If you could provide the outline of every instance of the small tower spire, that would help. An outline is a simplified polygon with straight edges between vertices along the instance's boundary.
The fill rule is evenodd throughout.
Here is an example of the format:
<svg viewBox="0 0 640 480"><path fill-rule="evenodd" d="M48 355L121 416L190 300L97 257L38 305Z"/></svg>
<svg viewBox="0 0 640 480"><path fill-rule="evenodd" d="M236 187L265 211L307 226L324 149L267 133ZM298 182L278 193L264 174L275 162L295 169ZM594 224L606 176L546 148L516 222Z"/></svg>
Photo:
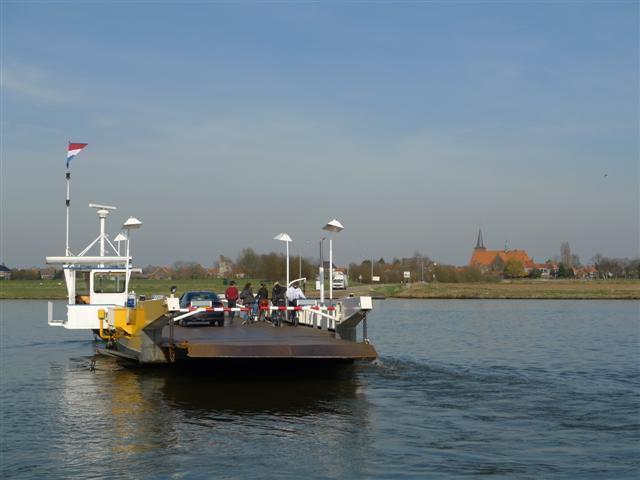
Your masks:
<svg viewBox="0 0 640 480"><path fill-rule="evenodd" d="M476 246L475 249L478 250L485 250L484 243L483 245L483 240L481 228L479 228L479 229Z"/></svg>

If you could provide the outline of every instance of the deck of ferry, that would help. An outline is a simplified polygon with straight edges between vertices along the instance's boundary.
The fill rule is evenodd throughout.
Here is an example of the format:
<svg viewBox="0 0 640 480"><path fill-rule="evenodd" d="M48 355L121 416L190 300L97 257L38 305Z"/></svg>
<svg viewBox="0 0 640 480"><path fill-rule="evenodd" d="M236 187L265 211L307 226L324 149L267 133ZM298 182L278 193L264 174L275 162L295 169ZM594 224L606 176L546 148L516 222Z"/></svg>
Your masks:
<svg viewBox="0 0 640 480"><path fill-rule="evenodd" d="M347 341L335 337L333 332L303 325L294 326L285 323L282 327L273 327L269 322L260 322L249 324L242 324L242 319L236 318L232 324L227 324L223 327L182 327L177 325L173 326L173 343L170 339L170 326L163 327L161 347L168 348L173 344L176 349L186 350L186 357L193 359L256 359L260 358L283 359L371 360L378 357L374 347L368 343Z"/></svg>

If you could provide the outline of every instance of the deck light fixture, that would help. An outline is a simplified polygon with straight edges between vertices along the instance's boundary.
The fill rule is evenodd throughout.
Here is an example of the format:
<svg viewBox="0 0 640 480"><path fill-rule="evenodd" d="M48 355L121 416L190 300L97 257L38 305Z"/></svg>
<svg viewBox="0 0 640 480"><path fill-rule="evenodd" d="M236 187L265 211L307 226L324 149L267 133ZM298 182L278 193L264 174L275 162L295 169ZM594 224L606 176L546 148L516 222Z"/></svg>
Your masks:
<svg viewBox="0 0 640 480"><path fill-rule="evenodd" d="M277 235L273 238L276 240L282 241L286 243L286 281L287 289L289 286L289 243L293 241L292 240L290 236L286 233L281 233Z"/></svg>
<svg viewBox="0 0 640 480"><path fill-rule="evenodd" d="M121 231L114 239L115 243L116 241L118 245L117 250L118 255L120 255L120 245L122 241L126 241L128 239L126 233Z"/></svg>
<svg viewBox="0 0 640 480"><path fill-rule="evenodd" d="M131 216L124 223L122 227L123 229L127 230L140 228L142 224L142 222L136 218Z"/></svg>
<svg viewBox="0 0 640 480"><path fill-rule="evenodd" d="M330 232L329 239L329 297L331 301L333 298L333 268L332 245L332 239L333 233L338 233L342 231L344 227L338 220L334 218L326 224L322 229ZM321 279L322 283L325 279Z"/></svg>
<svg viewBox="0 0 640 480"><path fill-rule="evenodd" d="M131 216L124 223L122 227L123 230L126 230L126 253L127 261L126 265L127 275L128 280L130 261L131 263L130 256L130 250L131 230L141 228L142 222L136 218Z"/></svg>

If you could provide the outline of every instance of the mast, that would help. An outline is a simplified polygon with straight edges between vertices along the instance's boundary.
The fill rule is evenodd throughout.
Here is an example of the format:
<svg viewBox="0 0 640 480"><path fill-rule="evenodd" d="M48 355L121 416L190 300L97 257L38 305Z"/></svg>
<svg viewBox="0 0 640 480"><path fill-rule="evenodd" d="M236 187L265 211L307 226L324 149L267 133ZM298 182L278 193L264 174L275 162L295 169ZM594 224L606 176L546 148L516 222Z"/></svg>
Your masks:
<svg viewBox="0 0 640 480"><path fill-rule="evenodd" d="M66 257L70 255L69 242L69 227L70 205L70 181L71 177L70 170L70 161L83 149L89 144L85 143L76 143L68 142L66 165L66 229L65 252Z"/></svg>
<svg viewBox="0 0 640 480"><path fill-rule="evenodd" d="M66 234L65 251L65 255L68 256L70 255L69 244L69 227L70 205L70 180L71 176L69 168L67 166L66 177Z"/></svg>

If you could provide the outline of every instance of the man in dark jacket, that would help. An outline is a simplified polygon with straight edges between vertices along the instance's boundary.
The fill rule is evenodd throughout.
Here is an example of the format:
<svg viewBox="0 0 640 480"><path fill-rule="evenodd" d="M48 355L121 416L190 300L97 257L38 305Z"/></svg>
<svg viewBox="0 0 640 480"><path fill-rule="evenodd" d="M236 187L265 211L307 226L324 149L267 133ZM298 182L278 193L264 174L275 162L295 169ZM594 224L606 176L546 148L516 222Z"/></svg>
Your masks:
<svg viewBox="0 0 640 480"><path fill-rule="evenodd" d="M262 319L266 320L269 315L269 311L263 308L268 308L269 304L268 295L268 290L266 287L265 283L261 283L260 288L257 293L256 301L258 305L259 310L258 315L258 321Z"/></svg>
<svg viewBox="0 0 640 480"><path fill-rule="evenodd" d="M274 306L285 306L286 304L285 295L287 290L277 282L275 282L272 291L272 302ZM272 315L272 321L274 326L281 326L284 313L281 311L275 310Z"/></svg>

